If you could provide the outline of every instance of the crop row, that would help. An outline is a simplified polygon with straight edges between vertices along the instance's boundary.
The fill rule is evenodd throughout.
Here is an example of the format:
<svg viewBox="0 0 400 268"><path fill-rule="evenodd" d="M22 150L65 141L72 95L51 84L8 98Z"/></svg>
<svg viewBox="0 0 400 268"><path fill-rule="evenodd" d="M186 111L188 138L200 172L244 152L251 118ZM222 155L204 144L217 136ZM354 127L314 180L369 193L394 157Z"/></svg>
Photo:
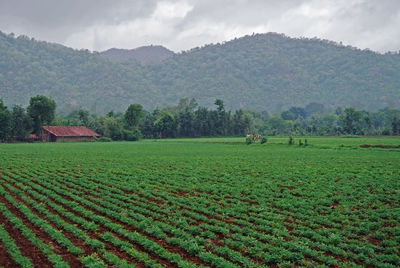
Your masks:
<svg viewBox="0 0 400 268"><path fill-rule="evenodd" d="M343 239L342 236L331 229L316 230L305 228L301 226L297 226L299 230L295 230L292 235L296 235L303 240L308 238L312 240L313 245L318 247L322 250L329 251L334 254L343 258L355 259L356 261L363 262L365 261L366 257L371 257L375 255L375 251L379 248L373 245L370 245L366 248L362 243L362 241L354 240L349 240L345 243L340 241ZM247 226L251 225L251 219L255 217L249 217L249 221L240 220L240 222L243 226ZM268 223L270 226L273 221L267 222L264 219L261 226L264 226L263 231L266 231L265 226L269 226L265 223ZM165 201L176 204L180 204L178 200L171 200L166 197ZM385 252L387 254L392 254L393 252L390 247L386 247ZM357 252L362 255L352 254L350 250ZM115 188L110 187L111 191L118 192ZM102 197L107 194L107 192L101 192ZM257 247L260 252L263 248L258 245ZM118 186L118 184L113 182L113 184ZM259 222L262 220L254 220ZM269 240L271 244L271 239L269 239ZM325 257L325 262L327 261Z"/></svg>
<svg viewBox="0 0 400 268"><path fill-rule="evenodd" d="M261 244L257 244L254 248L257 248L260 249L261 248L262 251L264 249L264 247L261 247ZM222 250L216 251L219 252L219 254L221 254L221 255L225 253L222 253ZM326 262L327 261L326 259L322 260ZM271 250L273 253L274 249ZM300 257L296 257L296 258L300 258ZM289 257L289 258L292 258L292 257ZM268 238L270 238L269 236ZM315 254L313 254L315 256ZM104 194L104 193L101 193ZM201 226L204 227L204 226ZM237 237L236 237L237 240ZM328 260L328 261L330 261ZM211 226L212 226L212 225ZM212 227L211 228L212 228ZM239 240L240 241L240 240ZM304 250L304 249L303 250ZM260 251L260 250L259 250ZM276 251L277 251L277 250ZM271 254L270 254L271 255ZM271 260L270 260L271 261ZM273 260L272 260L273 261Z"/></svg>

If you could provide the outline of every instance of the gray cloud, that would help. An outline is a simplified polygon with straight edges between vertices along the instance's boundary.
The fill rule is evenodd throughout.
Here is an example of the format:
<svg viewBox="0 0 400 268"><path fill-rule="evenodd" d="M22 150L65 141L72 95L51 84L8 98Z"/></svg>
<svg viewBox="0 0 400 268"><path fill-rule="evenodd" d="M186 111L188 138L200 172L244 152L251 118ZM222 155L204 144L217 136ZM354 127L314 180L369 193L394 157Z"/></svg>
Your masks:
<svg viewBox="0 0 400 268"><path fill-rule="evenodd" d="M220 42L255 32L279 32L295 37L317 37L332 40L359 47L383 52L400 50L400 2L396 0L268 0L164 0L160 1L152 0L96 0L57 0L1 0L0 5L0 30L31 36L37 39L61 43L76 48L86 48L92 50L104 50L112 47L131 48L151 44L160 44L176 51L184 50L210 43Z"/></svg>

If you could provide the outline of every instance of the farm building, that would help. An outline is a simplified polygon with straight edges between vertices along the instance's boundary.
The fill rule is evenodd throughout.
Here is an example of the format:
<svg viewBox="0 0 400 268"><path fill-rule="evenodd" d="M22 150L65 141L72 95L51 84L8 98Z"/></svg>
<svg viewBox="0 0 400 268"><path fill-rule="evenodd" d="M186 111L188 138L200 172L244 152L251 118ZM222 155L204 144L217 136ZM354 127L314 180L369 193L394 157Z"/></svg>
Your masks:
<svg viewBox="0 0 400 268"><path fill-rule="evenodd" d="M47 142L70 141L94 140L96 138L100 137L100 135L86 127L82 126L42 126L42 140Z"/></svg>

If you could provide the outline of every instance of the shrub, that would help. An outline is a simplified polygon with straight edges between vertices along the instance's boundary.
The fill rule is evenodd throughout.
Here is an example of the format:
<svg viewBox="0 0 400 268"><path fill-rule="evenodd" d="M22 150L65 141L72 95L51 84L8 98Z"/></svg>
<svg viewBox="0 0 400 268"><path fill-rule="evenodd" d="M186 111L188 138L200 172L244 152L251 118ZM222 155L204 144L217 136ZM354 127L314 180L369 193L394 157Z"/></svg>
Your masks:
<svg viewBox="0 0 400 268"><path fill-rule="evenodd" d="M246 144L249 145L253 143L253 139L250 137L246 137Z"/></svg>
<svg viewBox="0 0 400 268"><path fill-rule="evenodd" d="M127 141L136 141L140 139L141 135L140 131L137 129L132 130L128 130L124 129L123 132L123 139Z"/></svg>
<svg viewBox="0 0 400 268"><path fill-rule="evenodd" d="M267 143L267 138L266 137L262 137L260 143L262 144Z"/></svg>
<svg viewBox="0 0 400 268"><path fill-rule="evenodd" d="M288 143L289 145L293 145L294 143L294 138L291 134L291 136L289 136L289 139Z"/></svg>
<svg viewBox="0 0 400 268"><path fill-rule="evenodd" d="M390 129L386 127L386 129L385 127L382 131L382 135L391 135L392 133L391 134L391 129Z"/></svg>
<svg viewBox="0 0 400 268"><path fill-rule="evenodd" d="M107 137L101 137L97 139L96 140L96 141L101 142L110 142L113 140L111 138Z"/></svg>

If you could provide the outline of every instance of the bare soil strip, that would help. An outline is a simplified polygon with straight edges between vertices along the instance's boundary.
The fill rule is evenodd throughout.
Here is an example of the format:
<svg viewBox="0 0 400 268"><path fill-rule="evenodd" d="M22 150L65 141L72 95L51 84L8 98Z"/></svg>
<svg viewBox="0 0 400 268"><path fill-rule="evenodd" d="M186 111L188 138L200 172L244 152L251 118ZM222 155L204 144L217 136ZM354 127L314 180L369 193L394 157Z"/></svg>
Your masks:
<svg viewBox="0 0 400 268"><path fill-rule="evenodd" d="M14 227L12 223L7 220L4 215L0 213L0 223L4 224L4 228L14 240L16 244L21 250L21 254L30 259L31 259L32 263L35 267L41 267L45 268L50 267L54 267L40 249L33 245L28 239L23 236L19 230ZM11 212L15 211L14 207L9 204L4 198L3 196L0 196L0 202L4 203Z"/></svg>
<svg viewBox="0 0 400 268"><path fill-rule="evenodd" d="M107 231L103 226L99 226L98 232L92 232L83 230L93 239L102 240L105 246L105 249L111 253L118 256L121 259L125 259L128 263L133 264L137 267L145 267L145 265L134 260L127 254L121 251L121 250L110 243L103 240L98 235ZM74 237L68 232L62 232L75 246L81 247L85 251L85 255L90 255L95 252L91 247L87 246L85 242L78 238ZM46 208L48 210L52 213L56 215L68 223L76 226L76 224L71 221L60 214L52 208L42 203ZM12 182L8 182L14 187L24 192L26 196L35 201L40 203L40 201L36 199L32 196L21 189ZM79 217L76 213L69 208L62 205L54 200L50 200L53 202L62 207L67 211ZM40 217L40 215L35 209L30 206L26 202L22 201L25 205L31 209L36 215ZM51 224L56 230L58 227L52 224ZM101 259L101 257L98 251L97 254ZM47 198L51 199L50 197Z"/></svg>
<svg viewBox="0 0 400 268"><path fill-rule="evenodd" d="M0 267L17 267L17 265L8 253L4 245L0 242ZM0 223L2 223L1 219L0 218Z"/></svg>

